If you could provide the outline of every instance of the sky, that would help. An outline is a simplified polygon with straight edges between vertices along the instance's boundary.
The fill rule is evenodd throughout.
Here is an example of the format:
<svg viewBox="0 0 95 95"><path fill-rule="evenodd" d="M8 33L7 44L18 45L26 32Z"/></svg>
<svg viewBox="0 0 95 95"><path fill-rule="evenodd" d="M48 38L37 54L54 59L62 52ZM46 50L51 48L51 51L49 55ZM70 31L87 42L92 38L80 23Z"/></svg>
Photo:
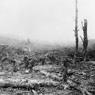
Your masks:
<svg viewBox="0 0 95 95"><path fill-rule="evenodd" d="M43 42L57 43L68 42L74 41L74 29L75 11L75 0L0 0L0 36L5 36L13 38L22 39L28 39L28 38L34 41ZM88 35L89 39L94 39L95 37L95 10L94 12L95 6L95 0L78 0L78 4L79 14L78 12L79 20L78 18L79 24L78 22L79 30L79 36L82 35L82 28L81 23L85 17L88 21Z"/></svg>

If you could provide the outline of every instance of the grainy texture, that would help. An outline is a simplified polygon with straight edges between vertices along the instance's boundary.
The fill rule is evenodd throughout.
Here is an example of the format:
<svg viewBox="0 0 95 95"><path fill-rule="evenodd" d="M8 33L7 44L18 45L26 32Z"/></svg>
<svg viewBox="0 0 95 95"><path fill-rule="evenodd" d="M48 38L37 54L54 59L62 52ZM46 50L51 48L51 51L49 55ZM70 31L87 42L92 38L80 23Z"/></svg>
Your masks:
<svg viewBox="0 0 95 95"><path fill-rule="evenodd" d="M20 51L24 51L23 52L19 52L19 54L15 54L18 50L14 48L5 46L7 47L2 48L4 49L3 52L1 47L1 52L0 54L2 59L0 64L2 68L1 67L0 76L0 94L3 95L94 95L95 93L95 61L90 61L84 62L81 58L74 66L72 57L74 53L73 54L73 49L69 48L65 49L67 48L62 49L62 53L60 48L60 50L53 50L37 53L37 52L30 56L31 55L21 49ZM91 50L87 52L91 52L94 50ZM27 57L27 61L26 63L25 57L26 59ZM28 62L28 65L26 67L27 62ZM91 57L94 59L94 56ZM86 56L90 56L90 53L89 55ZM14 52L16 52L15 53L11 53ZM44 64L43 62L44 59ZM65 78L65 82L64 80Z"/></svg>

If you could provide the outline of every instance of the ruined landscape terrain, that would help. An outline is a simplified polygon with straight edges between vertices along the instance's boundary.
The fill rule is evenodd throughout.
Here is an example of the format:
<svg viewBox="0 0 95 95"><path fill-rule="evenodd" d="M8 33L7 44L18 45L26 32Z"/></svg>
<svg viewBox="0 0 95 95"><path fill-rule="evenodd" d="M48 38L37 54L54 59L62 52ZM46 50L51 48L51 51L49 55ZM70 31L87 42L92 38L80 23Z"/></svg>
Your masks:
<svg viewBox="0 0 95 95"><path fill-rule="evenodd" d="M86 62L83 61L83 57L81 47L80 47L76 64L73 63L74 53L74 47L60 47L55 49L45 50L36 50L34 53L33 51L29 52L29 51L23 48L19 47L20 48L7 45L0 45L0 95L95 95L95 50L94 45L88 48L87 58Z"/></svg>
<svg viewBox="0 0 95 95"><path fill-rule="evenodd" d="M32 0L0 0L0 95L95 95L95 38L94 34L95 18L94 14L95 14L93 10L95 5L94 6L95 1L93 0L91 2L88 0Z"/></svg>

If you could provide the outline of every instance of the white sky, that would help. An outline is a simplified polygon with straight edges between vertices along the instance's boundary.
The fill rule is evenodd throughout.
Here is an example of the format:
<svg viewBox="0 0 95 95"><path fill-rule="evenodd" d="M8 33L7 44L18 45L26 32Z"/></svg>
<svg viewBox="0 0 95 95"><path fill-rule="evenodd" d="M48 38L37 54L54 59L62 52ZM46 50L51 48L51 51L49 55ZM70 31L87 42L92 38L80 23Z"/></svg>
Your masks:
<svg viewBox="0 0 95 95"><path fill-rule="evenodd" d="M46 41L54 43L65 42L74 40L74 31L73 33L74 26L75 2L75 0L0 0L0 35L16 38L17 37L25 39L29 37L30 39L35 40L42 41ZM95 0L78 0L79 14L79 31L81 36L81 21L85 18L89 19L88 20L88 34L89 38L95 38Z"/></svg>

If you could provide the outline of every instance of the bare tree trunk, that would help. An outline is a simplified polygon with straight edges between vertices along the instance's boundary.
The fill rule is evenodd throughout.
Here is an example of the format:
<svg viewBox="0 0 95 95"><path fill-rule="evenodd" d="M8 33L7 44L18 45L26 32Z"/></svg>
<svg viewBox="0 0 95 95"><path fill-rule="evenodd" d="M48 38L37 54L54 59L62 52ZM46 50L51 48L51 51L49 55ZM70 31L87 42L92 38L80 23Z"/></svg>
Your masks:
<svg viewBox="0 0 95 95"><path fill-rule="evenodd" d="M78 52L78 46L79 48L78 43L79 43L78 34L78 11L77 0L76 1L76 5L75 8L76 6L75 13L75 31L74 29L75 35L75 41L76 45L74 58L74 63L76 63L77 56Z"/></svg>
<svg viewBox="0 0 95 95"><path fill-rule="evenodd" d="M84 19L84 24L82 25L83 33L83 38L84 36L83 41L83 57L84 61L86 61L86 57L87 53L88 42L87 29L87 19Z"/></svg>

